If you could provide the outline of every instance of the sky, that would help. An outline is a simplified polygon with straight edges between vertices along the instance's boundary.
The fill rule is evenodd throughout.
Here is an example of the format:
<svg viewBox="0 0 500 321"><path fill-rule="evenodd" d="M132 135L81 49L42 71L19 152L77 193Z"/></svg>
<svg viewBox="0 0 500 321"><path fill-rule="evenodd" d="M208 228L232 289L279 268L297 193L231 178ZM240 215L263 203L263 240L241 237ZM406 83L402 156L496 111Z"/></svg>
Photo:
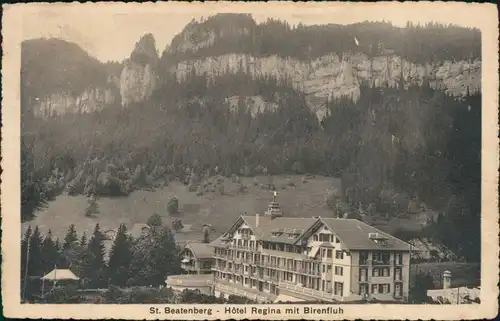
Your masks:
<svg viewBox="0 0 500 321"><path fill-rule="evenodd" d="M300 3L249 3L208 2L204 3L153 3L133 4L115 3L32 4L24 5L22 12L22 39L27 39L56 37L78 44L90 54L102 61L114 60L121 61L129 56L138 40L146 33L152 33L156 40L157 48L160 54L170 42L193 18L197 20L222 12L250 13L258 23L263 22L269 18L284 20L293 25L300 23L307 25L335 23L340 24L348 24L365 21L387 21L397 26L404 26L409 21L416 23L423 23L431 21L456 24L464 26L481 28L481 17L474 14L474 8L465 3L436 3L431 5L422 3L365 3Z"/></svg>

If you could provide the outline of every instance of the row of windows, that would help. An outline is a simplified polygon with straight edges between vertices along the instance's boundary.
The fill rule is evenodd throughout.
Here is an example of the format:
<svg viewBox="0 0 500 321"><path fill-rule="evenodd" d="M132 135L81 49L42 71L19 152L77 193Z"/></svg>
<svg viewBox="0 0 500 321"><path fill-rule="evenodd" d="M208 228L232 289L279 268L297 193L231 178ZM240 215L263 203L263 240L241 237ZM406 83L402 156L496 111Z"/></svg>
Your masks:
<svg viewBox="0 0 500 321"><path fill-rule="evenodd" d="M387 294L391 293L391 284L387 283L385 284L372 284L371 287L371 292L369 293L376 294ZM368 285L366 284L361 284L360 287L360 293L361 295L368 294ZM400 291L401 286L398 283L396 291Z"/></svg>
<svg viewBox="0 0 500 321"><path fill-rule="evenodd" d="M332 258L333 249L328 249L322 248L321 251L321 256L324 258ZM344 252L341 250L336 250L335 253L335 258L338 259L343 259L344 257Z"/></svg>
<svg viewBox="0 0 500 321"><path fill-rule="evenodd" d="M391 262L390 252L373 252L371 256L372 263L375 264L385 264L389 265ZM359 260L361 265L366 264L368 263L369 257L369 252L363 251L361 253L360 251L360 256ZM395 264L402 265L403 263L403 257L402 253L394 253L394 260Z"/></svg>
<svg viewBox="0 0 500 321"><path fill-rule="evenodd" d="M340 243L340 240L332 234L331 234L319 233L321 234L317 234L313 235L313 240L316 241L336 243Z"/></svg>
<svg viewBox="0 0 500 321"><path fill-rule="evenodd" d="M385 268L372 268L372 276L375 277L390 277L391 275L391 268L383 267ZM360 268L360 274L359 272L360 281L367 281L368 272L368 268ZM397 280L401 280L402 278L402 269L400 268L395 268L394 271L394 279Z"/></svg>
<svg viewBox="0 0 500 321"><path fill-rule="evenodd" d="M331 272L332 268L332 265L328 264L323 264L322 267L322 272L324 273ZM334 266L335 274L336 275L342 276L343 274L343 267L338 266Z"/></svg>

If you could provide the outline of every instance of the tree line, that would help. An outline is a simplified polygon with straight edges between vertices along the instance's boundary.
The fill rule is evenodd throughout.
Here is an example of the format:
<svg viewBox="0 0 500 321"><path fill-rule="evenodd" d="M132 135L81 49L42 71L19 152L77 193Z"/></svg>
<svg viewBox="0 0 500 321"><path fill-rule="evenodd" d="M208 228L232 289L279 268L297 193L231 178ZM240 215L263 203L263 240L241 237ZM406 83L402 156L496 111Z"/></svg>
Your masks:
<svg viewBox="0 0 500 321"><path fill-rule="evenodd" d="M309 26L301 24L292 27L288 22L271 18L258 25L249 14L219 14L188 24L183 31L172 40L171 44L163 54L162 61L167 65L182 60L197 59L231 53L251 54L257 56L275 55L303 60L310 60L332 53L341 54L351 52L363 53L371 57L376 55L395 54L415 63L461 60L481 58L481 35L480 30L432 22L421 25L408 22L405 27L394 26L389 22L364 22L347 25L330 24ZM203 46L185 47L186 42L197 44L203 43ZM355 36L359 43L354 40Z"/></svg>
<svg viewBox="0 0 500 321"><path fill-rule="evenodd" d="M149 234L134 238L128 233L126 226L122 224L118 229L111 248L107 256L105 245L107 238L101 230L97 223L90 238L84 232L79 238L74 225L70 226L62 242L58 238L54 239L50 230L44 237L38 227L26 229L21 245L21 285L28 288L27 298L41 289L31 286L29 280L46 274L55 268L64 269L69 269L80 278L80 285L86 288L107 288L111 285L122 287L129 286L156 286L163 285L168 275L182 273L178 254L180 250L177 246L172 233L168 228L159 224L151 227Z"/></svg>

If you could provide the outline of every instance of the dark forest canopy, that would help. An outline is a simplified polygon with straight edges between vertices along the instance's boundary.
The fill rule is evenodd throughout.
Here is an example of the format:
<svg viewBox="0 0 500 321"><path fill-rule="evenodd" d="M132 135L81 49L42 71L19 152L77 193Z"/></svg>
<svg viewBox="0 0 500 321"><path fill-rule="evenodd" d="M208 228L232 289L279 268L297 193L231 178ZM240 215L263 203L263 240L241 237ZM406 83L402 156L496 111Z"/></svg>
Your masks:
<svg viewBox="0 0 500 321"><path fill-rule="evenodd" d="M350 52L360 52L369 56L389 54L393 54L404 57L408 60L417 63L481 58L481 35L479 29L474 29L436 23L428 23L424 25L414 25L409 23L404 27L397 27L388 22L364 22L347 25L332 24L307 26L302 24L291 26L286 22L270 18L265 23L257 24L248 14L219 14L200 21L193 21L179 34L174 39L162 58L165 62L172 63L181 60L194 59L231 53L242 53L263 56L275 55L303 60L311 60L331 53L340 54ZM354 37L360 42L358 46L355 41Z"/></svg>

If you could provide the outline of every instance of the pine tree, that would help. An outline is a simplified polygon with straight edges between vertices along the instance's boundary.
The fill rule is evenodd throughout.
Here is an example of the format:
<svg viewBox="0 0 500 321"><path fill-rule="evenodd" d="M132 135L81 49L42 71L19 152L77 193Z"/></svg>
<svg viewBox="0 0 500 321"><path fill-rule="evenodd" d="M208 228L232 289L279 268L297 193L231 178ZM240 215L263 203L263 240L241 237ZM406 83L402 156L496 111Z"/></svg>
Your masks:
<svg viewBox="0 0 500 321"><path fill-rule="evenodd" d="M76 231L75 226L74 224L71 224L64 238L63 249L65 250L71 247L78 239Z"/></svg>
<svg viewBox="0 0 500 321"><path fill-rule="evenodd" d="M53 231L49 230L47 235L43 241L42 248L42 266L44 273L50 272L57 264L59 260L59 250L56 245L52 238L52 232Z"/></svg>
<svg viewBox="0 0 500 321"><path fill-rule="evenodd" d="M97 223L94 229L93 234L89 242L88 247L91 256L90 258L90 262L84 262L88 264L89 269L92 269L92 278L93 283L97 285L101 285L103 281L103 274L105 267L104 256L105 252L104 241L105 240L104 236L100 230L99 224Z"/></svg>
<svg viewBox="0 0 500 321"><path fill-rule="evenodd" d="M88 241L86 235L86 233L84 232L80 240L80 247L85 248L87 245Z"/></svg>
<svg viewBox="0 0 500 321"><path fill-rule="evenodd" d="M202 243L206 244L210 243L210 235L209 228L205 226L203 229L203 238Z"/></svg>
<svg viewBox="0 0 500 321"><path fill-rule="evenodd" d="M39 230L38 226L36 226L30 238L29 252L28 273L29 276L43 276L42 253L42 248L43 238Z"/></svg>
<svg viewBox="0 0 500 321"><path fill-rule="evenodd" d="M110 253L110 257L107 271L108 277L111 283L120 286L125 286L127 281L129 278L129 272L130 264L132 260L132 246L130 237L128 236L126 226L122 223L119 228Z"/></svg>

